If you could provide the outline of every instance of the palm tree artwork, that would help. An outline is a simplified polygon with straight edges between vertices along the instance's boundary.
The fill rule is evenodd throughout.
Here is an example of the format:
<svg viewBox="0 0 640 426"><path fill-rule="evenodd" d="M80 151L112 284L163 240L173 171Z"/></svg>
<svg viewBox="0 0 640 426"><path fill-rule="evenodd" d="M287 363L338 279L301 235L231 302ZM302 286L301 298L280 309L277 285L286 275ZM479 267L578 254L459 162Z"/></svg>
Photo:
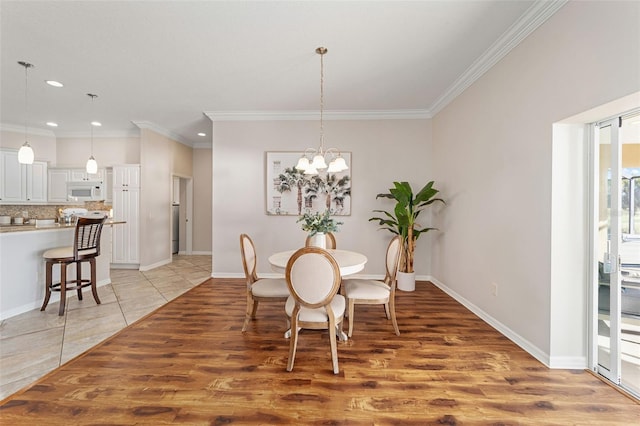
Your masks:
<svg viewBox="0 0 640 426"><path fill-rule="evenodd" d="M294 187L297 191L297 199L298 215L302 215L302 200L303 202L302 190L307 180L302 172L293 167L285 169L278 177L280 183L277 188L278 192L282 193L285 192L291 192Z"/></svg>
<svg viewBox="0 0 640 426"><path fill-rule="evenodd" d="M351 182L350 170L334 173L329 173L325 170L315 175L306 175L294 167L301 155L295 152L267 152L266 175L266 194L267 214L274 215L295 215L300 216L304 212L313 213L318 212L331 211L333 215L350 215ZM351 159L350 153L341 153L349 164Z"/></svg>

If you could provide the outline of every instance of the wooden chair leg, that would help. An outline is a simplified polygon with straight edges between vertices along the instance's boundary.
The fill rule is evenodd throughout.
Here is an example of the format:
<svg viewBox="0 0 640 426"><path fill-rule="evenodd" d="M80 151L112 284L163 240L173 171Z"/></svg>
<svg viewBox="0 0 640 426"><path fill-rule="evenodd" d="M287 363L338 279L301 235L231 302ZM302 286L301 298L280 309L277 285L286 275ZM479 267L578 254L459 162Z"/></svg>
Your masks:
<svg viewBox="0 0 640 426"><path fill-rule="evenodd" d="M333 315L329 315L329 333L331 352L333 371L334 374L338 374L339 372L336 336L336 323L335 319Z"/></svg>
<svg viewBox="0 0 640 426"><path fill-rule="evenodd" d="M355 304L353 299L349 299L348 302L349 321L348 336L349 338L352 337L354 321L354 313L355 309L354 308Z"/></svg>
<svg viewBox="0 0 640 426"><path fill-rule="evenodd" d="M98 295L97 288L97 281L96 264L96 260L97 259L94 258L90 259L91 277L91 289L94 299L95 300L97 304L101 304L101 302Z"/></svg>
<svg viewBox="0 0 640 426"><path fill-rule="evenodd" d="M59 313L59 317L64 315L66 300L66 282L67 278L66 274L67 270L67 264L64 263L60 263L60 294Z"/></svg>
<svg viewBox="0 0 640 426"><path fill-rule="evenodd" d="M248 292L247 297L247 302L246 309L245 318L242 329L242 332L246 331L247 328L252 317L252 316L254 301L251 295Z"/></svg>
<svg viewBox="0 0 640 426"><path fill-rule="evenodd" d="M390 311L392 322L395 332L395 334L399 336L401 334L400 333L396 317L395 307L395 303L394 299L391 299L389 303L390 307Z"/></svg>
<svg viewBox="0 0 640 426"><path fill-rule="evenodd" d="M384 304L385 315L387 319L390 319L391 317L390 315L389 304L387 303Z"/></svg>
<svg viewBox="0 0 640 426"><path fill-rule="evenodd" d="M51 294L52 276L53 262L45 262L45 298L42 306L40 311L44 311L46 308L50 299Z"/></svg>
<svg viewBox="0 0 640 426"><path fill-rule="evenodd" d="M288 362L287 367L287 371L292 371L294 364L295 357L299 332L298 327L298 322L299 308L295 307L293 312L291 320L291 331L290 346Z"/></svg>

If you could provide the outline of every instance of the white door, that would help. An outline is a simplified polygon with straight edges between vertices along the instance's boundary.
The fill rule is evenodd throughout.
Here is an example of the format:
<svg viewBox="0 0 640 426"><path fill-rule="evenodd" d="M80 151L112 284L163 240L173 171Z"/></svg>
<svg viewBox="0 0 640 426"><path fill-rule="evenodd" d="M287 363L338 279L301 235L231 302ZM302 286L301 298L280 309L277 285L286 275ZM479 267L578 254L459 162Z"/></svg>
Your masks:
<svg viewBox="0 0 640 426"><path fill-rule="evenodd" d="M595 132L595 195L593 238L595 248L594 253L597 270L592 293L594 301L592 351L596 371L614 383L639 396L640 392L640 114L636 113L598 123Z"/></svg>

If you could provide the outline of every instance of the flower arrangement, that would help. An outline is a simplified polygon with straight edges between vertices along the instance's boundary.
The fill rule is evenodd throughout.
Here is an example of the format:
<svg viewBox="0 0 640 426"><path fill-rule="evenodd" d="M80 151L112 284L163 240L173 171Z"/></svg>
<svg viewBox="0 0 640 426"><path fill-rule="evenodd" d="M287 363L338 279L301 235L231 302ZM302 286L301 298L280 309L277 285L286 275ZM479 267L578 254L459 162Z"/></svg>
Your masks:
<svg viewBox="0 0 640 426"><path fill-rule="evenodd" d="M309 211L305 212L296 222L302 222L302 230L310 233L309 236L313 236L319 233L338 232L338 225L342 225L344 222L337 222L331 218L331 213L329 209L324 212L309 213Z"/></svg>

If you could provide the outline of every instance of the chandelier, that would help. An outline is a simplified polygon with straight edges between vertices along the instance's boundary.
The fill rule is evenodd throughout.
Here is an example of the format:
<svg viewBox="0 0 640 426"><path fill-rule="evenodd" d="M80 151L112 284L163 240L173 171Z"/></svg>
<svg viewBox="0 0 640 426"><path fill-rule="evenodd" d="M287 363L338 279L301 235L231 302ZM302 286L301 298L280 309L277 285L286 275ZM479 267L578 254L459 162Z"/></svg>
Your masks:
<svg viewBox="0 0 640 426"><path fill-rule="evenodd" d="M25 68L25 142L20 148L18 152L18 162L22 164L33 164L34 160L34 152L27 139L28 133L28 83L28 69L35 66L22 60L17 63Z"/></svg>
<svg viewBox="0 0 640 426"><path fill-rule="evenodd" d="M86 172L89 174L96 174L98 170L98 165L93 155L93 128L96 122L92 121L91 124L91 151L90 156L86 164ZM91 98L92 112L93 114L93 100L99 95L88 93L87 95Z"/></svg>
<svg viewBox="0 0 640 426"><path fill-rule="evenodd" d="M300 171L304 172L305 175L316 175L320 171L327 170L327 173L335 173L349 169L339 150L332 148L325 149L324 144L323 112L324 104L324 75L323 58L328 50L324 47L319 47L314 51L320 55L320 144L318 149L308 148L303 152L295 168Z"/></svg>

